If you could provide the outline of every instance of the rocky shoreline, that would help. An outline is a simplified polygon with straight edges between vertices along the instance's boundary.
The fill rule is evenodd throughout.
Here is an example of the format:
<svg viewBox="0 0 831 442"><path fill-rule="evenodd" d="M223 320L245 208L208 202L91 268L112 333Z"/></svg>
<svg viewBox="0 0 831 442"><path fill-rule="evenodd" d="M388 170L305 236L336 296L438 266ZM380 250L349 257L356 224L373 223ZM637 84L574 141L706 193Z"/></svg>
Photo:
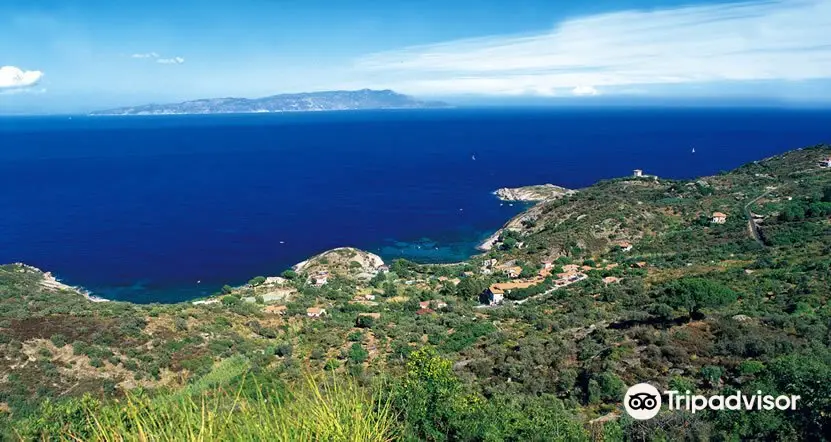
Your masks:
<svg viewBox="0 0 831 442"><path fill-rule="evenodd" d="M545 184L541 185L527 186L515 188L500 188L493 193L500 199L504 201L536 202L559 198L576 193L576 191L551 184Z"/></svg>
<svg viewBox="0 0 831 442"><path fill-rule="evenodd" d="M349 264L354 263L358 263L360 272L370 272L385 265L383 259L378 255L358 249L350 247L340 247L325 251L299 263L292 266L292 270L299 273L311 270L316 266L322 266L321 262L333 260L336 261L340 260L345 261Z"/></svg>
<svg viewBox="0 0 831 442"><path fill-rule="evenodd" d="M80 287L70 286L61 282L50 272L45 272L36 267L22 263L15 263L23 272L27 272L27 271L39 273L42 275L41 285L45 288L55 290L73 292L82 296L92 302L109 302L110 300L96 296Z"/></svg>
<svg viewBox="0 0 831 442"><path fill-rule="evenodd" d="M545 184L541 185L527 186L515 188L500 188L493 193L501 200L506 201L513 201L533 203L554 200L577 193L578 191L551 184ZM523 220L529 217L529 213L533 211L533 207L519 214L510 220L501 228L485 239L476 249L486 252L492 249L496 244L500 235L507 229L519 229Z"/></svg>

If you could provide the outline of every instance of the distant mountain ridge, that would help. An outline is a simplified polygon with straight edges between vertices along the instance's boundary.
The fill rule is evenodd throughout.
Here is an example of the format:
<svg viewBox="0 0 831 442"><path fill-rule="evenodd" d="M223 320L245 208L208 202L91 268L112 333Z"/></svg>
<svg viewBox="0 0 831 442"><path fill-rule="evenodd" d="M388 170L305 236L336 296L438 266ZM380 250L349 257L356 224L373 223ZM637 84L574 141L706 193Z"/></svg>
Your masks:
<svg viewBox="0 0 831 442"><path fill-rule="evenodd" d="M421 101L409 96L397 93L391 90L378 90L365 89L354 91L331 91L285 94L255 99L239 98L222 98L204 99L166 104L151 104L118 108L92 112L91 115L166 115L189 114L216 114L323 111L354 110L444 108L450 106L446 103L438 101Z"/></svg>

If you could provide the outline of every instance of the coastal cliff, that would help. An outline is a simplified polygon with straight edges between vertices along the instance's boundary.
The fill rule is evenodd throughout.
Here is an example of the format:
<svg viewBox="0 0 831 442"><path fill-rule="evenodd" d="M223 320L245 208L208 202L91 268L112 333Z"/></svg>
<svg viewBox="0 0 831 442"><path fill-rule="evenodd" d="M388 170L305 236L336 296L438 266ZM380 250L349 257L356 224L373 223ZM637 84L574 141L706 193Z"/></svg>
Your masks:
<svg viewBox="0 0 831 442"><path fill-rule="evenodd" d="M569 189L551 184L545 184L511 188L500 188L493 193L501 200L510 201L529 202L536 203L556 200L567 196L576 194L578 191ZM539 217L539 210L534 206L512 218L499 229L483 241L477 248L479 251L489 251L494 247L503 233L508 230L520 231L524 222Z"/></svg>
<svg viewBox="0 0 831 442"><path fill-rule="evenodd" d="M66 293L75 294L82 296L92 302L106 302L109 300L93 295L84 289L77 287L68 285L61 282L50 272L46 272L36 267L22 263L16 263L11 265L18 272L35 274L41 276L40 284L44 289Z"/></svg>
<svg viewBox="0 0 831 442"><path fill-rule="evenodd" d="M534 206L512 218L499 229L483 241L477 248L479 251L489 251L495 247L499 241L499 238L507 231L514 231L518 232L522 230L523 224L535 219L540 216L538 206Z"/></svg>
<svg viewBox="0 0 831 442"><path fill-rule="evenodd" d="M382 258L369 252L349 247L339 247L314 256L293 266L292 270L298 273L307 273L312 274L316 272L325 271L330 273L348 277L364 277L373 275L380 268L385 265Z"/></svg>

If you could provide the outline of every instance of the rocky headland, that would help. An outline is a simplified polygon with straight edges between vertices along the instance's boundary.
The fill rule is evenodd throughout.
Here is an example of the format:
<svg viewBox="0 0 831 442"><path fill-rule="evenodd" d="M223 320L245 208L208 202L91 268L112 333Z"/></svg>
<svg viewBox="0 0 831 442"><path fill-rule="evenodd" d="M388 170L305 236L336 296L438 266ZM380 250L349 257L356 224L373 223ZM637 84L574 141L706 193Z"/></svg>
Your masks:
<svg viewBox="0 0 831 442"><path fill-rule="evenodd" d="M500 188L493 193L500 199L504 201L536 202L560 198L564 196L576 193L575 191L551 184L545 184L541 185L537 185L514 188Z"/></svg>

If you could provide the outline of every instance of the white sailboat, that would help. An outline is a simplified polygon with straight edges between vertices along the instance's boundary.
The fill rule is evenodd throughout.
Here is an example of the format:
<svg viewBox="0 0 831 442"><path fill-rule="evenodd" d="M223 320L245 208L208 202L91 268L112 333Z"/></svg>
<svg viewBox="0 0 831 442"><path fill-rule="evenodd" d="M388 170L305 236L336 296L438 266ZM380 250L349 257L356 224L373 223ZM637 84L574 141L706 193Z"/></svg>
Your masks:
<svg viewBox="0 0 831 442"><path fill-rule="evenodd" d="M693 155L695 153L695 149L693 146L692 151Z"/></svg>

